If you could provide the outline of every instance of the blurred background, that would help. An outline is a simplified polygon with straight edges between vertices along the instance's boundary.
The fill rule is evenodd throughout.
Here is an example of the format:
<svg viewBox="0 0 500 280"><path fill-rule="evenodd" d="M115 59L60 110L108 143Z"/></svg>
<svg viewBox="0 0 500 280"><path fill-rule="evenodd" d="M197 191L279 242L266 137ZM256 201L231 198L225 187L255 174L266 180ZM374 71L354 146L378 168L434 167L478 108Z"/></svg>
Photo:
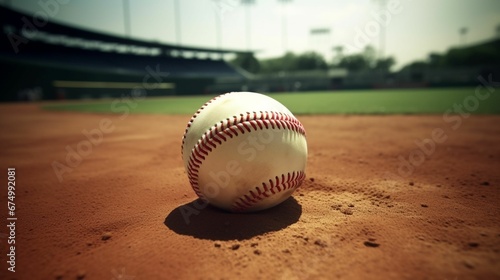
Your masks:
<svg viewBox="0 0 500 280"><path fill-rule="evenodd" d="M21 101L109 98L146 91L149 96L218 94L229 91L286 92L355 89L394 88L467 87L478 85L478 76L491 77L495 81L500 81L500 0L423 0L419 1L401 0L185 0L112 0L106 1L88 0L4 1L0 3L0 21L2 32L0 59L2 88L1 101Z"/></svg>

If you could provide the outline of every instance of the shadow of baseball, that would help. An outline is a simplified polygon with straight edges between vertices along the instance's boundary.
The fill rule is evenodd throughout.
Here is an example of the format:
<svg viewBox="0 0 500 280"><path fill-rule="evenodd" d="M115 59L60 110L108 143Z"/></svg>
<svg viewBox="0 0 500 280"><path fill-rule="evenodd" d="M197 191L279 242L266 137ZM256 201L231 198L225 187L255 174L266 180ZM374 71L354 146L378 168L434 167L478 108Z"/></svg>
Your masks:
<svg viewBox="0 0 500 280"><path fill-rule="evenodd" d="M298 221L302 212L302 207L292 196L282 203L272 208L253 213L232 213L224 211L209 205L200 207L202 203L199 199L183 205L174 209L166 218L164 224L170 229L179 234L192 236L199 239L220 240L241 240L248 239L269 232L281 230Z"/></svg>

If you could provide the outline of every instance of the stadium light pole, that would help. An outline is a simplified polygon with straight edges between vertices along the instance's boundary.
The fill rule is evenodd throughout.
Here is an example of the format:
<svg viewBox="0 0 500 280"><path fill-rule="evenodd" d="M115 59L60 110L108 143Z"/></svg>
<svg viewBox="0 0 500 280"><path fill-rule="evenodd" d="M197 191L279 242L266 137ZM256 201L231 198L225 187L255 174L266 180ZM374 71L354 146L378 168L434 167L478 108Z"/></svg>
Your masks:
<svg viewBox="0 0 500 280"><path fill-rule="evenodd" d="M336 64L340 63L343 57L343 55L344 47L340 45L339 46L335 46L333 49L335 53L335 56L332 62L334 63L332 64Z"/></svg>
<svg viewBox="0 0 500 280"><path fill-rule="evenodd" d="M181 43L181 35L180 16L180 7L179 2L178 0L174 0L175 25L176 29L176 40L178 45L182 44Z"/></svg>
<svg viewBox="0 0 500 280"><path fill-rule="evenodd" d="M459 29L460 39L460 43L462 46L465 45L466 41L466 35L468 31L468 28L464 27L463 27Z"/></svg>
<svg viewBox="0 0 500 280"><path fill-rule="evenodd" d="M286 9L286 5L291 2L293 1L291 0L277 0L282 3L283 7L282 16L282 40L284 52L284 54L286 54L288 50L287 47L287 21L286 14L287 10Z"/></svg>
<svg viewBox="0 0 500 280"><path fill-rule="evenodd" d="M385 55L386 32L386 28L385 24L380 24L379 43L379 59L383 59ZM386 9L387 1L388 0L375 0L375 2L378 2L380 11L384 11Z"/></svg>
<svg viewBox="0 0 500 280"><path fill-rule="evenodd" d="M216 28L216 34L217 48L220 49L222 48L222 40L221 23L221 17L219 14L219 12L215 12ZM216 2L219 2L221 0L216 0Z"/></svg>
<svg viewBox="0 0 500 280"><path fill-rule="evenodd" d="M130 17L130 9L129 0L123 0L123 6L124 12L123 10L124 16L124 28L126 37L130 37L131 36Z"/></svg>
<svg viewBox="0 0 500 280"><path fill-rule="evenodd" d="M245 5L246 7L245 11L246 25L247 49L250 50L251 48L251 31L250 12L250 7L255 4L255 0L241 0L241 4Z"/></svg>
<svg viewBox="0 0 500 280"><path fill-rule="evenodd" d="M310 48L316 51L320 54L324 56L326 60L327 55L328 56L330 45L331 29L327 27L322 27L324 28L314 28L310 29L309 33L311 38L310 40L312 45Z"/></svg>
<svg viewBox="0 0 500 280"><path fill-rule="evenodd" d="M222 0L214 0L214 1L219 9L215 11L215 15L216 33L216 41L217 47L220 51L222 48L222 31L221 29L222 17L220 9L220 1ZM222 59L224 58L224 54L223 53L219 53L219 58Z"/></svg>

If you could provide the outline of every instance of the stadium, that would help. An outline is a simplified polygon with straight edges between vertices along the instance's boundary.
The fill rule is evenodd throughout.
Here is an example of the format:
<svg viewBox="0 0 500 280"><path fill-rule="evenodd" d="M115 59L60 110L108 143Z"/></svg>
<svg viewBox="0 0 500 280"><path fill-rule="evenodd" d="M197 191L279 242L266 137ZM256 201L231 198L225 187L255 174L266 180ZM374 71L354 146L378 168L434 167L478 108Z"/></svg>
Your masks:
<svg viewBox="0 0 500 280"><path fill-rule="evenodd" d="M243 80L244 76L221 60L220 56L229 53L238 53L238 51L183 47L138 41L86 31L54 23L48 22L37 28L30 20L30 16L2 7L1 11L3 28L9 36L8 40L2 40L2 66L11 70L5 78L9 82L8 95L3 95L4 100L19 100L27 97L22 94L23 90L36 87L43 93L36 98L48 100L115 97L125 93L129 93L132 86L151 82L143 77L148 71L152 72L153 83L161 83L161 89L151 90L148 95L163 95L203 93L207 86L214 84L217 79L236 80ZM104 83L100 87L92 82ZM29 19L25 21L19 21L20 18Z"/></svg>
<svg viewBox="0 0 500 280"><path fill-rule="evenodd" d="M123 94L129 94L132 88L145 91L147 86L141 86L141 83L159 83L158 89L147 88L147 96L210 94L215 92L263 89L267 92L345 89L474 86L478 76L488 73L495 77L499 76L498 57L495 52L500 46L500 39L495 40L461 49L453 50L455 58L447 68L433 69L411 65L395 73L380 70L364 71L349 71L345 68L326 70L290 70L280 77L270 74L254 75L235 65L231 65L222 58L229 55L254 56L252 51L199 48L140 41L83 30L48 21L40 23L35 17L1 7L2 20L1 24L6 35L1 46L1 61L3 69L10 69L3 78L9 82L2 97L3 101L108 98L117 97Z"/></svg>
<svg viewBox="0 0 500 280"><path fill-rule="evenodd" d="M499 230L500 142L500 39L499 4L484 0L471 3L464 1L353 1L349 3L322 0L238 1L234 0L193 1L50 1L32 2L0 1L2 92L0 96L1 154L4 188L0 194L2 229L0 233L0 279L499 279L500 235ZM248 193L224 209L225 191L250 189Z"/></svg>

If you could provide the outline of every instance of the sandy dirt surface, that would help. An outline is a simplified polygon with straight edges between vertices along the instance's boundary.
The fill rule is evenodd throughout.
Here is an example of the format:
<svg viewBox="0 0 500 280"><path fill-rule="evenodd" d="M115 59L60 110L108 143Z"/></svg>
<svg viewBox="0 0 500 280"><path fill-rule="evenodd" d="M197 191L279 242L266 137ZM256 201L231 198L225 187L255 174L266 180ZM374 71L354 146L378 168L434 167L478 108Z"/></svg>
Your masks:
<svg viewBox="0 0 500 280"><path fill-rule="evenodd" d="M307 131L309 153L306 181L292 197L277 207L254 214L232 214L209 207L201 208L189 184L180 155L181 138L190 116L121 115L45 112L32 105L0 105L1 155L0 226L0 279L384 279L500 279L500 116L476 116L445 119L441 116L299 116ZM7 229L7 167L16 167L15 273L9 272L7 261L9 233ZM424 153L414 141L433 137L438 141L428 141ZM83 130L94 133L94 144L89 144ZM183 213L185 206L195 209L187 219ZM79 159L71 152L80 149ZM54 170L54 163L59 171L60 179ZM102 134L102 139L95 133L98 128Z"/></svg>

